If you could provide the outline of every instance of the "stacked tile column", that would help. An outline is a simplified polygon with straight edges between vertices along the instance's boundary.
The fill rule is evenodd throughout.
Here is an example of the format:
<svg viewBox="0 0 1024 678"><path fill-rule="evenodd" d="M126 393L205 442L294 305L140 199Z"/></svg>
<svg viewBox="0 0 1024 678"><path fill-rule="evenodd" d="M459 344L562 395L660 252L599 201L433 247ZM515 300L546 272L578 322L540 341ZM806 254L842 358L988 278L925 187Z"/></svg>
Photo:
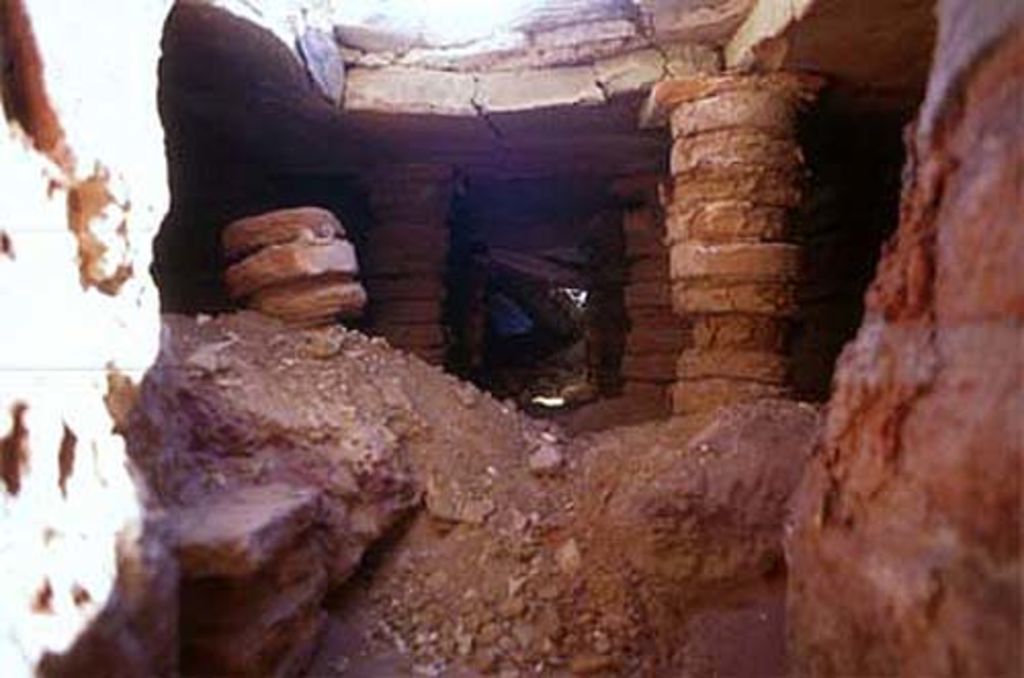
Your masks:
<svg viewBox="0 0 1024 678"><path fill-rule="evenodd" d="M675 380L676 364L689 336L689 327L685 320L674 314L672 309L669 258L665 240L665 225L660 210L652 205L641 205L625 209L623 223L627 277L624 298L629 328L626 337L622 366L625 396L668 405L669 388Z"/></svg>
<svg viewBox="0 0 1024 678"><path fill-rule="evenodd" d="M367 233L361 261L364 281L369 298L369 328L372 333L385 337L394 347L409 351L434 364L445 362L446 334L443 325L446 264L449 247L449 214L454 175L449 167L429 165L403 165L373 175L369 182L370 207L375 221Z"/></svg>
<svg viewBox="0 0 1024 678"><path fill-rule="evenodd" d="M672 301L676 312L693 322L693 345L680 355L673 395L674 412L684 414L705 411L727 404L766 397L785 397L791 388L788 352L790 327L797 308L799 286L805 271L804 248L794 240L795 210L801 205L806 172L796 134L796 119L800 106L814 95L818 82L789 73L763 76L726 76L673 81L654 94L669 111L673 142L671 165L672 180L661 196L666 213L672 284Z"/></svg>

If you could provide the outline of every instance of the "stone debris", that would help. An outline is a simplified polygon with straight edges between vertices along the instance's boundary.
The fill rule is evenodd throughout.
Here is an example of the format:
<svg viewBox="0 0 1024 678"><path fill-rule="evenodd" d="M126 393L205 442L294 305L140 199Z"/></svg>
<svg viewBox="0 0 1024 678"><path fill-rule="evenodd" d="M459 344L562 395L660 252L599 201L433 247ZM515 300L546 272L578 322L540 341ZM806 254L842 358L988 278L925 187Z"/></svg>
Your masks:
<svg viewBox="0 0 1024 678"><path fill-rule="evenodd" d="M330 211L319 208L306 207L280 210L238 220L226 226L222 234L224 253L230 264L223 275L229 296L251 308L296 326L328 325L339 318L350 319L360 316L367 302L366 292L357 279L359 266L355 249L346 239L346 231Z"/></svg>
<svg viewBox="0 0 1024 678"><path fill-rule="evenodd" d="M563 468L565 461L564 456L559 448L550 442L545 441L535 450L530 455L528 459L528 464L530 471L536 475L547 475L555 473Z"/></svg>

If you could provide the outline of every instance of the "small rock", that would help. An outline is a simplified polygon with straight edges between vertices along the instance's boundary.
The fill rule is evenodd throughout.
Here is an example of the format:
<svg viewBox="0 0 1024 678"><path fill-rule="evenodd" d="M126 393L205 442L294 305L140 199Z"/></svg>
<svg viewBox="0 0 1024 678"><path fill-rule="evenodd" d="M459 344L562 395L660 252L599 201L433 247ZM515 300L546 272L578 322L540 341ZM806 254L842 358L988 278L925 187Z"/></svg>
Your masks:
<svg viewBox="0 0 1024 678"><path fill-rule="evenodd" d="M474 636L470 633L464 631L461 625L454 631L454 637L456 645L456 649L459 655L465 657L469 656L472 652L474 644Z"/></svg>
<svg viewBox="0 0 1024 678"><path fill-rule="evenodd" d="M509 597L517 596L528 579L527 577L510 577L508 581L508 593Z"/></svg>
<svg viewBox="0 0 1024 678"><path fill-rule="evenodd" d="M560 570L566 574L572 574L578 571L582 565L582 556L578 545L575 539L570 539L557 550L556 555L556 561Z"/></svg>
<svg viewBox="0 0 1024 678"><path fill-rule="evenodd" d="M507 599L499 606L498 611L500 615L506 618L517 618L525 612L526 605L521 597L516 596Z"/></svg>
<svg viewBox="0 0 1024 678"><path fill-rule="evenodd" d="M494 503L488 499L473 499L467 501L463 504L459 513L459 518L464 522L475 525L483 525L491 514L496 510Z"/></svg>
<svg viewBox="0 0 1024 678"><path fill-rule="evenodd" d="M334 357L340 354L342 350L343 344L342 338L330 331L319 331L313 334L309 338L306 345L306 349L310 357L322 360L326 360Z"/></svg>
<svg viewBox="0 0 1024 678"><path fill-rule="evenodd" d="M537 596L543 600L549 601L557 599L559 595L559 588L554 584L548 584L537 590Z"/></svg>
<svg viewBox="0 0 1024 678"><path fill-rule="evenodd" d="M593 635L594 641L594 650L600 654L605 655L610 653L612 649L611 641L606 634L600 631L595 631Z"/></svg>
<svg viewBox="0 0 1024 678"><path fill-rule="evenodd" d="M185 366L205 373L212 374L220 371L226 369L228 363L220 356L220 352L234 344L234 339L222 342L202 345L186 358L185 362Z"/></svg>
<svg viewBox="0 0 1024 678"><path fill-rule="evenodd" d="M564 458L560 450L551 443L545 442L540 445L530 456L528 460L529 470L536 475L548 475L556 472L561 468L564 463Z"/></svg>
<svg viewBox="0 0 1024 678"><path fill-rule="evenodd" d="M476 388L469 384L466 384L456 390L456 394L460 402L467 408L473 408L478 404L480 396L479 392Z"/></svg>
<svg viewBox="0 0 1024 678"><path fill-rule="evenodd" d="M479 641L483 644L488 645L492 645L497 641L501 634L501 629L496 623L489 623L484 625L479 634Z"/></svg>

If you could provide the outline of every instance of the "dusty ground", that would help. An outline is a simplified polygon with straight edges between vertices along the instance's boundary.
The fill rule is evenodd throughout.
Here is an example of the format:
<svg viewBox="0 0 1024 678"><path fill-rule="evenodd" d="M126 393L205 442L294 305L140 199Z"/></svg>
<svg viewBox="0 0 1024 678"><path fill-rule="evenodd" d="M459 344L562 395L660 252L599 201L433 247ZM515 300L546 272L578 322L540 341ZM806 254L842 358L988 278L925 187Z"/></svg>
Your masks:
<svg viewBox="0 0 1024 678"><path fill-rule="evenodd" d="M768 401L706 418L683 418L569 438L555 423L535 421L474 388L378 341L343 329L292 332L254 313L200 320L167 318L163 355L144 386L134 430L135 451L165 504L195 506L242 485L285 481L325 490L324 541L331 571L330 622L309 676L474 675L769 675L783 672L781 590L785 579L780 538L786 502L817 436L818 410L807 405Z"/></svg>

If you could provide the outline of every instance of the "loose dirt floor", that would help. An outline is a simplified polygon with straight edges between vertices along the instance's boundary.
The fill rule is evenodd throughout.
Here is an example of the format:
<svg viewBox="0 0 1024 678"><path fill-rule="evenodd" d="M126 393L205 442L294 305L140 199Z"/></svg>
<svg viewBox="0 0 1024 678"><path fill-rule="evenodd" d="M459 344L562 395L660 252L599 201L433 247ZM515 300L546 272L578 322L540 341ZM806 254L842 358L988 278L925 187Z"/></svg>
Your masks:
<svg viewBox="0 0 1024 678"><path fill-rule="evenodd" d="M328 624L308 676L496 676L559 675L647 676L780 675L785 671L783 624L785 573L781 542L787 502L817 439L821 413L815 405L769 400L698 417L679 418L573 436L555 423L531 419L485 393L377 340L341 328L295 331L248 312L214 319L166 318L163 354L142 392L141 447L161 453L138 453L164 502L193 504L236 485L271 479L317 485L339 504L328 551L334 558Z"/></svg>

